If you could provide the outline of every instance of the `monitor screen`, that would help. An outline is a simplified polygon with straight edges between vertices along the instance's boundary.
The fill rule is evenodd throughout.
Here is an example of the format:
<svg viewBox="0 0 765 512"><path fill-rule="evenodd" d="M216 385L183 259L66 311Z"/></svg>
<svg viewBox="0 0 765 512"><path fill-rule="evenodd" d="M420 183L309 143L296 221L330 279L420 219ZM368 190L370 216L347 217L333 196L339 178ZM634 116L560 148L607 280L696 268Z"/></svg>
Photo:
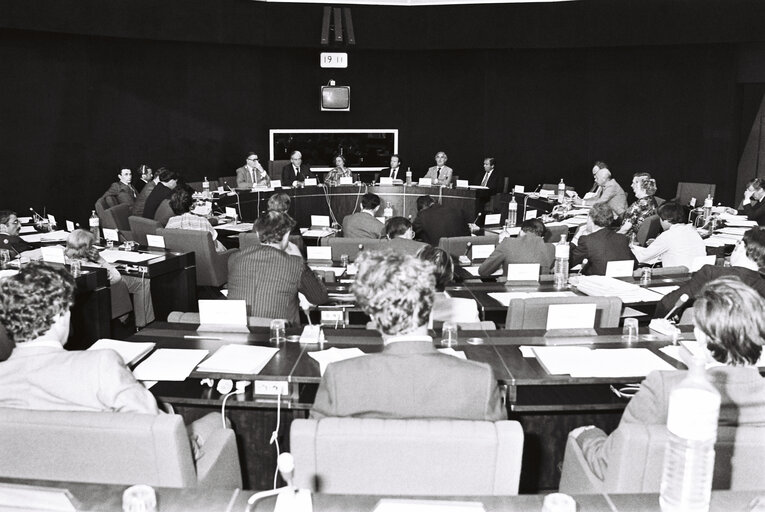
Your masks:
<svg viewBox="0 0 765 512"><path fill-rule="evenodd" d="M321 111L350 111L350 86L322 86L321 91Z"/></svg>

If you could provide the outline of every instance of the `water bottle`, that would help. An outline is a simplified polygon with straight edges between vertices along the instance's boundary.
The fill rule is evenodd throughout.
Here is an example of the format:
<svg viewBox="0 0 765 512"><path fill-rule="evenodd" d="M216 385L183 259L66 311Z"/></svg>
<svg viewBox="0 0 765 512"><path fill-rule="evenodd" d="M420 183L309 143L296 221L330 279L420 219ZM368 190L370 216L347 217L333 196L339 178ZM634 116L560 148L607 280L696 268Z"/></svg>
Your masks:
<svg viewBox="0 0 765 512"><path fill-rule="evenodd" d="M95 236L96 241L100 240L100 222L95 210L92 210L92 213L89 219L89 229L91 233Z"/></svg>
<svg viewBox="0 0 765 512"><path fill-rule="evenodd" d="M406 176L406 185L411 185L412 183L412 173L410 167L407 167Z"/></svg>
<svg viewBox="0 0 765 512"><path fill-rule="evenodd" d="M210 184L206 176L205 175L203 183L202 181L203 196L206 200L210 197Z"/></svg>
<svg viewBox="0 0 765 512"><path fill-rule="evenodd" d="M705 223L708 222L711 216L713 201L711 194L710 193L704 201L703 208L703 218Z"/></svg>
<svg viewBox="0 0 765 512"><path fill-rule="evenodd" d="M569 273L569 245L566 239L567 235L562 233L560 242L555 245L554 279L554 285L556 289L561 290L567 288Z"/></svg>
<svg viewBox="0 0 765 512"><path fill-rule="evenodd" d="M559 184L558 185L558 202L562 204L564 202L565 196L566 186L563 179L561 179Z"/></svg>
<svg viewBox="0 0 765 512"><path fill-rule="evenodd" d="M387 201L384 210L384 214L383 214L386 221L392 217L393 217L393 209L390 201Z"/></svg>
<svg viewBox="0 0 765 512"><path fill-rule="evenodd" d="M508 216L507 220L509 221L511 227L515 227L517 223L517 214L518 204L515 199L514 195L512 195L508 207Z"/></svg>
<svg viewBox="0 0 765 512"><path fill-rule="evenodd" d="M666 447L660 490L660 509L665 512L684 511L688 512L705 511L709 510L715 454L714 449L721 398L719 393L709 381L705 371L703 358L694 358L689 368L688 376L670 392L667 425L669 436Z"/></svg>

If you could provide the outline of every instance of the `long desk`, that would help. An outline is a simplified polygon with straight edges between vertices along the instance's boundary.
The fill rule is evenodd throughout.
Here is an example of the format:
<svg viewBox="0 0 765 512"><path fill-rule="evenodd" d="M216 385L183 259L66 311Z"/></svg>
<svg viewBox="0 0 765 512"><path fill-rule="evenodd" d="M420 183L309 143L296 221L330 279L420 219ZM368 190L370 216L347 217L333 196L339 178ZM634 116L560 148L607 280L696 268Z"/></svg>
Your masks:
<svg viewBox="0 0 765 512"><path fill-rule="evenodd" d="M625 376L617 378L576 378L550 375L533 359L523 358L520 345L543 345L552 341L543 337L541 331L461 331L456 349L464 351L468 359L488 363L493 369L500 385L506 386L509 417L521 422L526 436L521 481L522 493L557 488L560 475L558 465L562 460L567 433L578 425L594 424L609 432L617 425L626 402L610 393L610 385L642 381L643 376ZM317 345L286 343L258 375L193 372L185 382L160 382L150 389L157 398L174 406L187 422L220 408L221 398L219 392L199 384L203 377L285 382L290 391L277 402L276 396L254 397L251 385L245 394L232 397L227 403L227 415L236 429L244 475L245 487L253 489L269 488L275 465L274 448L268 442L277 420L277 405L281 423L280 442L283 450L289 443L289 426L292 419L306 417L321 379L318 364L308 354L321 348ZM217 333L209 335L216 339L186 339L183 335L196 335L195 324L170 324L157 322L130 338L135 341L156 341L159 348L202 348L212 351L229 343L268 345L269 331L263 328L252 328L250 334ZM357 347L366 353L380 352L384 347L377 332L357 329L327 329L325 347ZM681 364L659 352L659 348L669 343L667 339L643 331L639 341L628 346L647 348L674 367L682 368ZM582 337L576 342L607 347L624 347L619 329L602 329L596 337ZM467 343L468 338L482 338L482 344ZM292 335L300 330L287 331Z"/></svg>

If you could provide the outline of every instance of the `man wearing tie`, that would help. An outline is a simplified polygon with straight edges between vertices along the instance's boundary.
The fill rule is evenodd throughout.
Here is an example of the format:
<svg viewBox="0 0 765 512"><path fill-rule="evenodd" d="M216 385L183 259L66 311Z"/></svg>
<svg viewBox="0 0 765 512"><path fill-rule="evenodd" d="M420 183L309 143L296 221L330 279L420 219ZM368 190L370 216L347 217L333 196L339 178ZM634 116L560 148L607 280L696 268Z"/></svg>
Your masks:
<svg viewBox="0 0 765 512"><path fill-rule="evenodd" d="M109 207L121 204L128 204L132 208L137 195L135 188L131 185L132 177L132 173L131 169L122 169L118 175L118 181L113 183L103 196Z"/></svg>
<svg viewBox="0 0 765 512"><path fill-rule="evenodd" d="M435 157L436 165L429 168L428 173L423 177L431 179L434 185L449 186L451 182L453 171L453 169L445 165L447 160L447 156L443 151L439 151Z"/></svg>
<svg viewBox="0 0 765 512"><path fill-rule="evenodd" d="M257 185L270 186L270 178L259 162L258 156L256 153L250 152L247 157L245 166L241 167L236 170L237 182L237 188L251 188Z"/></svg>
<svg viewBox="0 0 765 512"><path fill-rule="evenodd" d="M500 192L501 184L500 176L495 170L495 158L491 157L486 157L483 162L483 166L485 172L480 184L480 185L488 188L491 194L494 194Z"/></svg>
<svg viewBox="0 0 765 512"><path fill-rule="evenodd" d="M283 167L281 177L281 183L285 186L295 186L299 181L302 185L306 178L316 178L307 165L302 163L302 155L300 151L293 151L290 156L290 163Z"/></svg>
<svg viewBox="0 0 765 512"><path fill-rule="evenodd" d="M382 169L380 173L380 177L389 177L393 179L399 179L404 180L404 175L400 168L400 158L398 154L392 154L390 162L390 167Z"/></svg>

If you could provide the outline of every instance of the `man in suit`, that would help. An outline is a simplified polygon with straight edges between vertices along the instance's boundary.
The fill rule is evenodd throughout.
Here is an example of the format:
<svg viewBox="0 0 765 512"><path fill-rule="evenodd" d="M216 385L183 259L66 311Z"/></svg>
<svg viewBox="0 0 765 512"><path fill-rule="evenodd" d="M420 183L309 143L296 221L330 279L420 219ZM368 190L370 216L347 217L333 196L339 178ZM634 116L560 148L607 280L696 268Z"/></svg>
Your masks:
<svg viewBox="0 0 765 512"><path fill-rule="evenodd" d="M453 169L445 165L448 159L447 155L443 151L439 151L435 156L436 165L429 168L428 171L424 177L431 179L434 185L446 186L448 187L451 183Z"/></svg>
<svg viewBox="0 0 765 512"><path fill-rule="evenodd" d="M129 169L122 169L118 175L118 181L111 184L108 190L104 193L103 197L109 207L121 204L126 204L130 206L132 210L137 194L137 192L131 183L132 179L132 171Z"/></svg>
<svg viewBox="0 0 765 512"><path fill-rule="evenodd" d="M627 195L620 185L612 178L610 170L604 168L598 170L595 176L595 181L599 188L598 192L594 194L591 198L585 199L575 198L574 203L582 205L593 205L603 203L608 204L616 214L620 216L627 210Z"/></svg>
<svg viewBox="0 0 765 512"><path fill-rule="evenodd" d="M624 235L618 233L611 229L615 216L614 211L607 203L597 203L591 209L588 217L587 226L588 235L580 236L578 245L574 245L571 257L571 265L575 266L587 259L587 263L582 270L584 275L604 275L608 261L632 260L636 265L635 258L629 246L629 239Z"/></svg>
<svg viewBox="0 0 765 512"><path fill-rule="evenodd" d="M142 187L135 200L132 213L135 216L143 217L145 206L147 199L155 187L159 182L159 173L162 169L161 167L150 181L149 181Z"/></svg>
<svg viewBox="0 0 765 512"><path fill-rule="evenodd" d="M282 169L281 178L281 182L283 186L296 186L299 184L303 184L306 178L315 178L315 176L307 165L302 162L302 153L299 151L293 151L290 156L290 164L285 165Z"/></svg>
<svg viewBox="0 0 765 512"><path fill-rule="evenodd" d="M417 240L436 246L442 237L468 236L472 233L468 225L470 221L462 210L445 206L438 203L429 195L418 197L417 202L418 213L413 225Z"/></svg>
<svg viewBox="0 0 765 512"><path fill-rule="evenodd" d="M370 238L379 239L384 228L384 226L380 221L376 219L375 214L379 208L381 202L379 196L372 193L365 193L361 199L361 205L362 211L349 215L345 216L342 222L343 228L343 237L348 238Z"/></svg>
<svg viewBox="0 0 765 512"><path fill-rule="evenodd" d="M385 224L384 230L386 242L381 245L382 248L389 249L402 254L407 254L416 256L422 248L428 247L428 244L414 240L414 231L411 223L408 219L399 216L388 219Z"/></svg>
<svg viewBox="0 0 765 512"><path fill-rule="evenodd" d="M481 180L480 185L488 188L491 195L501 192L502 188L502 178L499 173L495 169L495 158L491 157L486 157L483 162L484 174Z"/></svg>
<svg viewBox="0 0 765 512"><path fill-rule="evenodd" d="M7 249L10 253L10 257L13 258L19 253L34 249L34 247L20 238L19 234L21 225L15 212L8 210L0 210L0 249Z"/></svg>
<svg viewBox="0 0 765 512"><path fill-rule="evenodd" d="M270 211L257 219L254 226L261 244L248 247L232 255L228 262L228 300L246 300L249 316L286 319L292 326L300 326L298 292L302 293L311 304L319 305L328 302L327 290L324 285L307 265L301 256L289 254L285 251L289 244L289 233L296 222L286 213Z"/></svg>
<svg viewBox="0 0 765 512"><path fill-rule="evenodd" d="M139 180L135 183L135 188L139 195L141 191L142 191L146 184L150 183L153 179L153 172L151 168L144 164L141 164L138 169L140 176Z"/></svg>
<svg viewBox="0 0 765 512"><path fill-rule="evenodd" d="M270 186L270 178L259 162L258 154L250 152L247 156L245 165L236 170L237 188L251 188L255 186Z"/></svg>
<svg viewBox="0 0 765 512"><path fill-rule="evenodd" d="M761 226L765 226L765 185L760 178L755 178L749 182L746 190L744 196L739 212L746 215L751 220L755 221Z"/></svg>
<svg viewBox="0 0 765 512"><path fill-rule="evenodd" d="M395 180L405 180L405 172L401 168L400 164L401 164L400 158L398 154L392 154L390 161L390 167L384 168L380 171L380 177L389 177Z"/></svg>
<svg viewBox="0 0 765 512"><path fill-rule="evenodd" d="M144 218L153 219L160 205L163 201L168 200L172 193L172 191L177 185L179 177L178 173L163 167L158 170L159 183L153 189L147 198L144 206L143 215Z"/></svg>
<svg viewBox="0 0 765 512"><path fill-rule="evenodd" d="M696 296L706 283L723 276L735 276L758 292L761 296L765 297L765 264L765 228L754 227L748 230L741 241L737 243L730 257L730 267L723 267L712 265L706 265L693 274L692 278L677 289L665 295L656 307L654 316L658 318L664 317L675 305L680 296L687 294L690 299L672 314L678 317L682 315L684 309L693 305Z"/></svg>
<svg viewBox="0 0 765 512"><path fill-rule="evenodd" d="M384 347L382 352L329 364L316 395L310 416L315 419L329 416L395 418L446 418L470 420L501 420L507 418L495 376L490 367L484 363L464 360L440 353L434 347L427 326L435 294L435 280L432 263L389 251L367 251L357 258L358 272L353 289L357 302L371 318L382 336Z"/></svg>
<svg viewBox="0 0 765 512"><path fill-rule="evenodd" d="M542 221L538 219L528 219L522 223L520 235L516 238L508 237L501 241L493 252L480 266L478 270L480 276L491 276L498 268L503 267L503 275L507 276L507 264L540 263L540 274L549 274L555 258L555 250L553 244L544 242L545 227Z"/></svg>

